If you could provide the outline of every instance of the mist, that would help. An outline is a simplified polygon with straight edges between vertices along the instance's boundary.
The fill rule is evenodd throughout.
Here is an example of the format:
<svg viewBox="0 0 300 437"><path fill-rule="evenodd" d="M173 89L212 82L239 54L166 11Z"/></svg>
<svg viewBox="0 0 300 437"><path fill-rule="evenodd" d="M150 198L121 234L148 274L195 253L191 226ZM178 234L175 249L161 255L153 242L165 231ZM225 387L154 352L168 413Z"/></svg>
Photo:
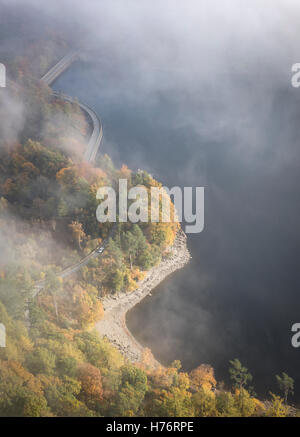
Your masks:
<svg viewBox="0 0 300 437"><path fill-rule="evenodd" d="M7 147L19 140L19 136L24 126L24 105L21 99L15 96L10 90L6 89L1 91L0 112L1 127L0 125L0 147Z"/></svg>
<svg viewBox="0 0 300 437"><path fill-rule="evenodd" d="M144 168L168 186L205 186L205 229L201 234L189 237L188 242L193 258L191 264L160 285L152 298L148 298L128 316L129 327L143 344L151 347L156 357L166 364L179 358L187 371L205 361L215 367L217 379L227 379L228 359L239 357L252 373L257 391L264 394L274 386L274 374L286 371L299 383L298 358L299 352L290 346L291 327L297 320L300 301L298 272L299 246L298 218L300 201L298 181L300 159L299 146L300 91L291 87L291 66L300 59L299 39L300 7L298 1L254 1L246 3L240 0L175 2L170 0L144 1L71 1L44 3L36 1L2 1L0 3L17 11L16 4L26 11L25 20L15 13L14 20L35 23L37 29L43 25L47 31L65 32L67 40L80 50L84 61L76 65L57 81L54 87L80 99L94 108L102 119L104 131L103 151L111 155L117 164L127 163L133 169Z"/></svg>

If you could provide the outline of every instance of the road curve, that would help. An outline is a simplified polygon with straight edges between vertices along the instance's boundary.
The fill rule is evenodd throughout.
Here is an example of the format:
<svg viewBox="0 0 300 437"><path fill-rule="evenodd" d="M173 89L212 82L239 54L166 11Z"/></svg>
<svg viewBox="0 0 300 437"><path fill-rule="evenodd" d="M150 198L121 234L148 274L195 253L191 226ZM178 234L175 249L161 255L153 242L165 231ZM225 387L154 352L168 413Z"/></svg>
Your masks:
<svg viewBox="0 0 300 437"><path fill-rule="evenodd" d="M79 102L75 99L71 97L59 92L53 91L53 95L71 103L74 103L79 105L81 109L85 112L89 119L93 130L91 135L86 149L84 155L84 159L89 162L93 162L95 159L101 143L103 135L102 125L98 117L94 111L86 105Z"/></svg>
<svg viewBox="0 0 300 437"><path fill-rule="evenodd" d="M55 96L69 102L78 104L89 120L92 127L92 133L89 140L86 150L84 154L84 159L89 162L93 162L95 159L101 143L103 135L103 131L101 122L99 118L95 112L89 107L73 98L62 93L59 93L55 91L52 91ZM73 50L66 55L45 74L41 79L45 83L49 86L69 67L74 61L79 59L79 53Z"/></svg>

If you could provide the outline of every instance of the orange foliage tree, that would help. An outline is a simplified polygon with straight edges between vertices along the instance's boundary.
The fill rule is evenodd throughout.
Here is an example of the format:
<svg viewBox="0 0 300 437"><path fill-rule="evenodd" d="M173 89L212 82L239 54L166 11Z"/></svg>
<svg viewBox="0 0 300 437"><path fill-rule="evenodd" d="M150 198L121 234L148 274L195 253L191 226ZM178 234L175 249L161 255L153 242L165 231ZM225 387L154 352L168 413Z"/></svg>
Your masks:
<svg viewBox="0 0 300 437"><path fill-rule="evenodd" d="M96 367L88 363L84 363L79 366L78 371L78 378L81 383L81 387L80 398L88 403L102 400L103 396L102 378L100 370Z"/></svg>
<svg viewBox="0 0 300 437"><path fill-rule="evenodd" d="M216 382L214 374L214 370L211 366L204 364L202 364L190 372L190 376L191 386L196 389L203 388L211 389L210 390L216 386Z"/></svg>

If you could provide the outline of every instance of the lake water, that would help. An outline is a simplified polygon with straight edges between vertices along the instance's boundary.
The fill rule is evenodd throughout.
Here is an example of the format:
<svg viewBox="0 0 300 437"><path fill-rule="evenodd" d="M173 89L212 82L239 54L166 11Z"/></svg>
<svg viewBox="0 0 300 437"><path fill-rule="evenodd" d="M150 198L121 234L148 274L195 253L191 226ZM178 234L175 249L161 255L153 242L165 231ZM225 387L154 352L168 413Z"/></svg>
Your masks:
<svg viewBox="0 0 300 437"><path fill-rule="evenodd" d="M117 164L126 163L130 168L147 170L167 186L205 186L205 228L202 233L188 236L188 245L193 258L190 264L167 279L148 297L128 314L128 326L141 343L151 348L156 358L165 364L179 358L187 371L202 363L210 363L215 369L217 380L223 380L228 384L228 360L238 357L254 376L253 383L258 394L263 395L270 390L276 390L275 375L285 371L296 380L296 401L300 401L299 350L291 347L291 325L300 321L300 277L299 273L300 243L299 225L300 203L299 176L300 92L290 87L288 74L268 79L268 65L259 65L260 73L250 75L241 68L224 67L223 82L192 83L173 79L173 73L164 69L152 71L145 75L139 75L131 62L120 67L109 60L95 64L76 64L57 81L54 87L78 98L93 107L102 119L104 134L102 150L110 155ZM285 71L290 72L289 59Z"/></svg>

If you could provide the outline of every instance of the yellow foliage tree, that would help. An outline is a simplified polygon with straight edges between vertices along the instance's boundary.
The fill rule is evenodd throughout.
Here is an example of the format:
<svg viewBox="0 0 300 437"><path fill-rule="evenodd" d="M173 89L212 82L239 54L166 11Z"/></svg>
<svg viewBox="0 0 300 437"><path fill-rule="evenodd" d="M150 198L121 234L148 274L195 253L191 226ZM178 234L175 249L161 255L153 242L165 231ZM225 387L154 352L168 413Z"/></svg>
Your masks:
<svg viewBox="0 0 300 437"><path fill-rule="evenodd" d="M195 369L190 372L190 376L191 386L195 389L204 388L210 390L216 386L216 380L214 374L214 370L211 366L204 364L202 364Z"/></svg>

